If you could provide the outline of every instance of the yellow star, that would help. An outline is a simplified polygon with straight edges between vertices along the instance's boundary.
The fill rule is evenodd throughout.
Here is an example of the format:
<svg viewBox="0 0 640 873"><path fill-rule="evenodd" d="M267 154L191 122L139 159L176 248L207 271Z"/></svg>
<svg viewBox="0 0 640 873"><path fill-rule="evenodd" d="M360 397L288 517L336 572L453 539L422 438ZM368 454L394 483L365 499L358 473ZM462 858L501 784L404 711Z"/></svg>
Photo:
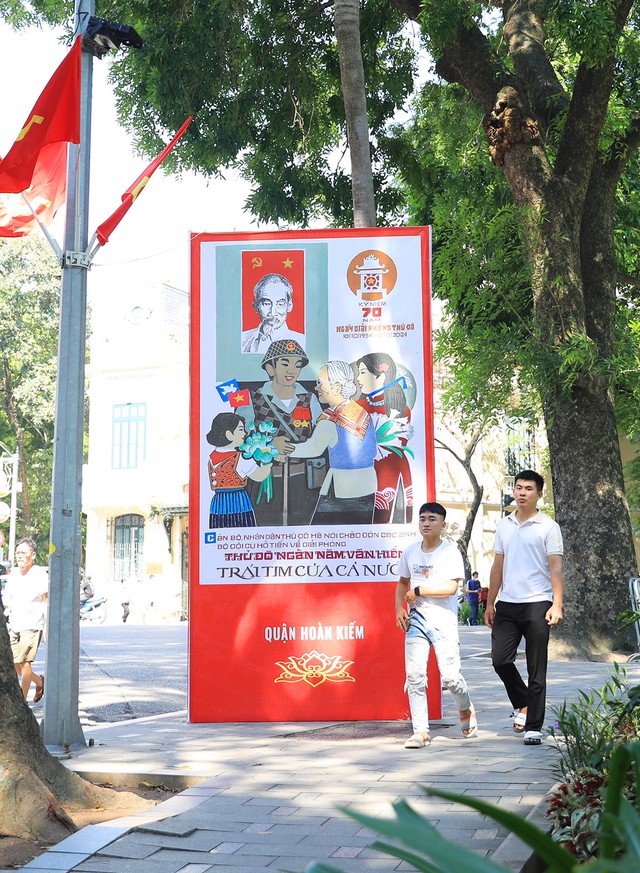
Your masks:
<svg viewBox="0 0 640 873"><path fill-rule="evenodd" d="M285 268L287 268L291 269L293 265L293 261L289 258L288 258L282 262Z"/></svg>

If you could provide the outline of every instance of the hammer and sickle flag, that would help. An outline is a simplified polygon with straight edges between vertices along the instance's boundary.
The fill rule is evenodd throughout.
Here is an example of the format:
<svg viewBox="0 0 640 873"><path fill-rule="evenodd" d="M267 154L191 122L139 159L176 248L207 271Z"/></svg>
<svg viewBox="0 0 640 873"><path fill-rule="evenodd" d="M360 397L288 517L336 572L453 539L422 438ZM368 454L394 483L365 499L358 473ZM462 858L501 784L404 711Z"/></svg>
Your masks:
<svg viewBox="0 0 640 873"><path fill-rule="evenodd" d="M67 143L54 143L43 147L33 174L31 185L21 194L0 194L0 238L16 238L30 235L38 230L38 223L45 226L49 225L58 210L66 200L67 176Z"/></svg>
<svg viewBox="0 0 640 873"><path fill-rule="evenodd" d="M133 203L149 181L151 176L169 154L188 127L192 120L190 115L173 138L147 168L123 194L121 198L122 202L112 215L103 222L96 230L96 235L101 246L107 243L111 234L118 225Z"/></svg>
<svg viewBox="0 0 640 873"><path fill-rule="evenodd" d="M59 165L59 151L66 151L68 142L80 143L81 49L81 37L78 37L68 54L55 71L28 116L13 145L4 159L0 161L0 194L20 194L31 186L41 158L46 165ZM45 200L52 200L45 192ZM43 176L47 177L50 173L45 171ZM51 155L56 151L55 160Z"/></svg>

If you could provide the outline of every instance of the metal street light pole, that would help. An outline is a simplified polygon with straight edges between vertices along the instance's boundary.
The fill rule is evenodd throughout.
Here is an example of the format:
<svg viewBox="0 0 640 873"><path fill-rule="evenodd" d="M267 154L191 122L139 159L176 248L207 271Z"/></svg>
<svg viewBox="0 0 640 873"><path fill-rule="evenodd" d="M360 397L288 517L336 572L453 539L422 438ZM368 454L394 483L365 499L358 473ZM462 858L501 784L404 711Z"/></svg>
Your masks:
<svg viewBox="0 0 640 873"><path fill-rule="evenodd" d="M49 573L50 577L44 715L41 730L44 743L52 747L74 747L86 745L78 713L79 683L79 600L81 539L81 502L85 383L87 273L90 263L86 254L88 239L88 209L91 125L92 53L82 51L81 126L80 145L69 145L65 247L62 275L54 447ZM76 0L76 34L84 33L94 9L94 0Z"/></svg>

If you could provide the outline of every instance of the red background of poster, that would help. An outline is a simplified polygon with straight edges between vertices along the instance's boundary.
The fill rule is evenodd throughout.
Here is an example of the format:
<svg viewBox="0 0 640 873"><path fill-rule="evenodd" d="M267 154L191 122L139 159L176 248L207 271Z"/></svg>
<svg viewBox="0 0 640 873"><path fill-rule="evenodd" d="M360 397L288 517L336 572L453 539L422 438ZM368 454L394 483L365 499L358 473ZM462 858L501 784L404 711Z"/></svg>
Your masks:
<svg viewBox="0 0 640 873"><path fill-rule="evenodd" d="M218 241L246 245L248 252L252 243L323 239L348 235L361 238L401 235L420 236L423 270L423 344L426 438L427 500L435 500L435 466L433 438L433 391L430 319L430 228L363 228L346 231L337 230L214 234L192 234L191 267L191 441L192 473L190 489L189 721L195 722L392 720L407 718L409 709L404 687L404 649L402 632L395 627L394 612L395 581L270 584L199 584L200 502L198 469L200 437L200 328L201 242ZM344 669L356 681L331 681L325 662L318 671L307 671L308 682L275 682L284 670L277 663L315 651L343 662L354 661ZM347 626L351 621L366 628L364 640L301 640L300 627ZM429 714L434 720L442 717L440 679L434 657L429 661ZM267 642L264 628L282 628L284 615L287 627L296 627L296 640Z"/></svg>
<svg viewBox="0 0 640 873"><path fill-rule="evenodd" d="M194 586L191 592L190 619L190 720L194 722L221 721L316 721L405 719L408 713L408 701L403 691L404 675L403 633L394 626L394 602L395 582L379 583ZM298 658L315 650L340 659L338 666L353 661L345 670L355 681L321 681L324 665L317 671L304 671L311 684L305 681L290 683L274 681L284 672L279 664L293 655ZM335 640L311 640L300 640L300 627L346 626L352 618L356 624L367 624L364 640ZM430 718L441 718L441 693L435 661L430 669L429 710ZM287 627L296 627L296 640L267 642L264 627L282 631L282 615L287 615Z"/></svg>
<svg viewBox="0 0 640 873"><path fill-rule="evenodd" d="M265 275L275 273L285 276L293 286L292 302L294 307L287 317L287 324L292 330L303 334L305 330L304 307L304 251L299 249L295 250L278 249L270 250L242 251L242 331L250 330L260 325L260 318L253 306L254 297L253 290L256 283Z"/></svg>

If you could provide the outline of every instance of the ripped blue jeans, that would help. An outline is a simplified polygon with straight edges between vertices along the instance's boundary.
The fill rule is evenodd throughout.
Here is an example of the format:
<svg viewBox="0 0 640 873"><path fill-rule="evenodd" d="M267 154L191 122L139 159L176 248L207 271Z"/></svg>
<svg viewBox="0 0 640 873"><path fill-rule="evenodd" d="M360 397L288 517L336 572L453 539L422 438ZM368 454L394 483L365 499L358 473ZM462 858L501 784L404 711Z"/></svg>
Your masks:
<svg viewBox="0 0 640 873"><path fill-rule="evenodd" d="M459 651L459 640L456 617L452 612L450 620L448 615L439 627L428 624L423 615L413 610L411 614L411 624L405 638L405 658L406 680L405 689L408 695L413 728L414 732L429 733L428 706L426 692L427 683L426 672L431 645L433 646L443 686L452 693L458 710L468 710L471 702L466 682L462 674Z"/></svg>

